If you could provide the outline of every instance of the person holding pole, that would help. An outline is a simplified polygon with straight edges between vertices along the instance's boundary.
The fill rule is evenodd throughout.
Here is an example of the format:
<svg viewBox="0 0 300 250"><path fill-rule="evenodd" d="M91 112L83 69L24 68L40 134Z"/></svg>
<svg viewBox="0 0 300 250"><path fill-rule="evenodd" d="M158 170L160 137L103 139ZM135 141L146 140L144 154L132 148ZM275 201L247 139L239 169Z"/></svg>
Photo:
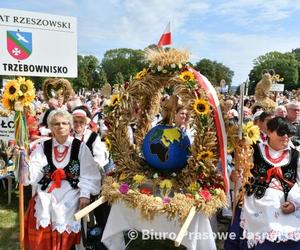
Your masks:
<svg viewBox="0 0 300 250"><path fill-rule="evenodd" d="M25 220L25 246L31 250L35 249L52 250L70 249L76 244L80 244L80 232L81 228L80 221L75 220L74 215L78 210L83 208L90 203L90 195L97 195L100 191L100 175L99 170L88 147L79 140L70 136L70 132L72 127L72 115L63 110L54 110L49 115L47 122L53 136L54 137L37 145L32 153L27 167L24 168L26 179L25 184L33 184L38 186L36 194L30 201Z"/></svg>
<svg viewBox="0 0 300 250"><path fill-rule="evenodd" d="M253 162L254 166L251 170L252 175L245 186L246 190L242 207L236 210L235 218L229 230L231 233L235 233L235 238L225 240L225 250L250 249L254 250L283 249L295 250L300 248L300 234L299 236L300 225L299 221L300 215L299 211L300 205L300 172L299 153L294 147L289 138L294 134L295 130L285 118L279 117L275 117L267 122L267 132L268 138L266 142L261 142L254 145ZM239 176L237 172L233 171L232 177L236 182Z"/></svg>

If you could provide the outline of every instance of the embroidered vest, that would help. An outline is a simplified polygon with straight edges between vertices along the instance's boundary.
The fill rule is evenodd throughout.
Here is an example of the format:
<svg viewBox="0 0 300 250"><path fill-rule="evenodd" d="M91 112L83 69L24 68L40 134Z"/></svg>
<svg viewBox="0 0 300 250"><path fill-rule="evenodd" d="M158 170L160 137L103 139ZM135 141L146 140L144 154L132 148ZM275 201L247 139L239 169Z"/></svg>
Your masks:
<svg viewBox="0 0 300 250"><path fill-rule="evenodd" d="M253 156L254 162L254 167L250 170L253 176L249 178L248 182L249 183L245 185L248 197L254 193L255 198L260 199L263 197L272 179L277 177L271 175L271 178L267 179L267 171L273 168L273 166L265 160L260 149L258 144L253 145L254 152ZM299 153L298 151L292 148L291 151L289 160L287 164L280 167L282 172L282 177L284 178L279 179L277 178L281 185L283 189L285 200L287 200L288 193L292 187L287 182L294 184L296 182L297 170L297 165L298 161Z"/></svg>
<svg viewBox="0 0 300 250"><path fill-rule="evenodd" d="M70 183L71 187L75 189L78 188L78 185L80 173L80 163L78 158L81 142L81 141L75 138L74 137L71 147L71 151L70 160L68 164L64 167L64 169L66 176L66 180ZM51 181L51 176L53 172L57 169L53 163L52 158L52 143L53 143L52 139L51 139L44 142L44 154L46 155L48 163L46 166L44 166L42 170L44 175L42 179L37 183L41 185L41 190L45 191Z"/></svg>

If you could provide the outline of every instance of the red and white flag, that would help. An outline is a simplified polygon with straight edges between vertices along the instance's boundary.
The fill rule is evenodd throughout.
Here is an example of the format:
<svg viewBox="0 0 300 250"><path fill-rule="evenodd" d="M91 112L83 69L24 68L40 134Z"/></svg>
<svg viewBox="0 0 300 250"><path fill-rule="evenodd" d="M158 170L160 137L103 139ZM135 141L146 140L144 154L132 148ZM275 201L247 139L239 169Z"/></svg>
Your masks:
<svg viewBox="0 0 300 250"><path fill-rule="evenodd" d="M171 33L170 22L169 22L166 27L164 32L161 37L157 45L159 47L167 45L171 45L172 41L171 37Z"/></svg>

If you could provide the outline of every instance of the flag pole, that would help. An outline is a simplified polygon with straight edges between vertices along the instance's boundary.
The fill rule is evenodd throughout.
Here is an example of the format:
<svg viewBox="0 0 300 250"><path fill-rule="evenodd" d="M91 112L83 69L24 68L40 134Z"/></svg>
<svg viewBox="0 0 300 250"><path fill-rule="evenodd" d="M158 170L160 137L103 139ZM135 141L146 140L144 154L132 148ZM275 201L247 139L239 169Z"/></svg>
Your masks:
<svg viewBox="0 0 300 250"><path fill-rule="evenodd" d="M24 191L23 184L19 183L19 245L20 243L19 248L20 250L24 250L24 234L25 236L24 227Z"/></svg>

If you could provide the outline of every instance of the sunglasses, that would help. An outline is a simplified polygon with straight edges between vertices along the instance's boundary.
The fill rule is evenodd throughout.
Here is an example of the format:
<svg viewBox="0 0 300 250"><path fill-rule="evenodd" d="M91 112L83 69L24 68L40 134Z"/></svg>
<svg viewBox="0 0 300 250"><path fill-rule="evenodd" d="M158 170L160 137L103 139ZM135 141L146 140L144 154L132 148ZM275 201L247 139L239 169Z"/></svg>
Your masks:
<svg viewBox="0 0 300 250"><path fill-rule="evenodd" d="M287 135L289 137L293 136L295 133L292 131L290 131L284 128L281 129L280 127L276 132L278 136L282 137L283 136Z"/></svg>

